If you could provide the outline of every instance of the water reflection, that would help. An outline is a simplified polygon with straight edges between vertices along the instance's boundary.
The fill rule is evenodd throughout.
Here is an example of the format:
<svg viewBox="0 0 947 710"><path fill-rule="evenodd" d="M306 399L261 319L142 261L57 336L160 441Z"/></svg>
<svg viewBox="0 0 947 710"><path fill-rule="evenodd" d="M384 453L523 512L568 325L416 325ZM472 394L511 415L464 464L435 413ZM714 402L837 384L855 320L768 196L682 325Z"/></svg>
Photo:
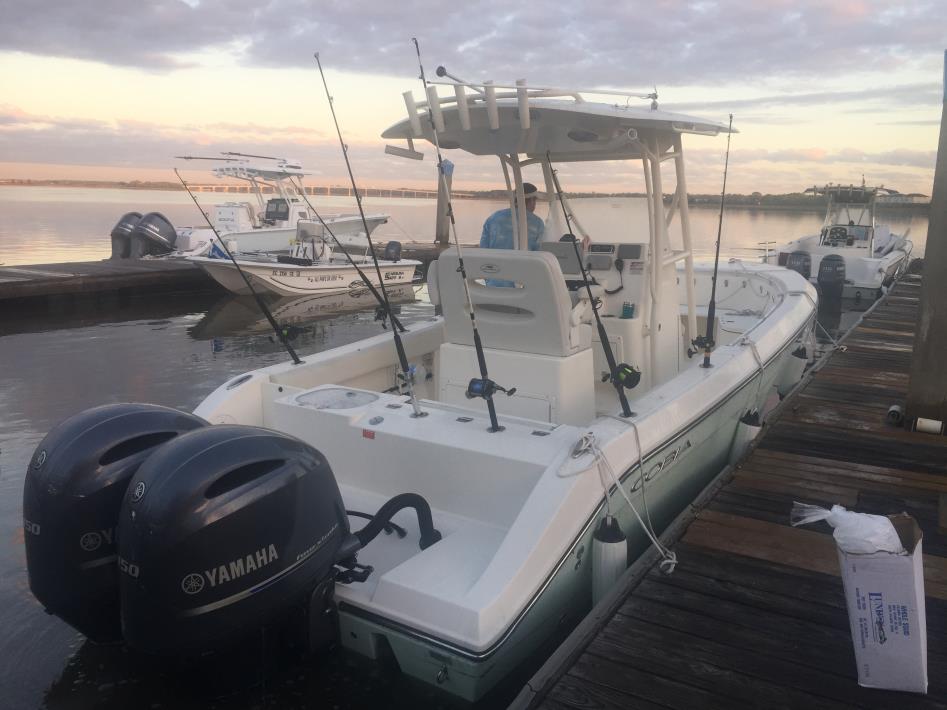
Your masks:
<svg viewBox="0 0 947 710"><path fill-rule="evenodd" d="M370 291L365 288L340 294L317 294L269 301L268 305L276 322L284 327L299 329L314 327L314 323L345 314L373 309L377 304ZM201 320L187 331L196 341L248 333L271 332L271 326L252 297L228 295L215 301ZM388 296L396 316L401 313L400 305L416 301L415 290L410 284L387 288Z"/></svg>

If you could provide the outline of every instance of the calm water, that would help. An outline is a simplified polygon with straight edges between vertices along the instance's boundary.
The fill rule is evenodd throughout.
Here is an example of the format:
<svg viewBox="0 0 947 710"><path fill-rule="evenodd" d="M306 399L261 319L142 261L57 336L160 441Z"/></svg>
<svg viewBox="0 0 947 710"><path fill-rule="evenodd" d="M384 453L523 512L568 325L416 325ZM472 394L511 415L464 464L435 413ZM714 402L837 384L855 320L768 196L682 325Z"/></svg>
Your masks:
<svg viewBox="0 0 947 710"><path fill-rule="evenodd" d="M0 189L0 264L29 264L103 259L110 255L109 232L122 214L131 211L164 213L175 226L197 225L201 218L189 197L184 192L32 187L4 187ZM721 254L749 257L762 241L782 243L818 231L823 216L817 213L732 210L725 215ZM593 238L605 241L614 231L645 230L648 218L643 200L602 198L574 200L575 213ZM392 219L375 232L379 240L433 241L433 200L365 198L365 210L389 213ZM455 207L459 236L463 242L477 242L484 219L506 203L480 200L456 200ZM716 209L691 209L694 249L698 254L712 255L719 216ZM927 217L880 213L879 222L888 222L897 233L910 228L916 255L922 255L927 229ZM311 197L319 212L353 212L354 199L339 197ZM200 192L197 199L204 205L218 202L247 200L251 196ZM545 219L547 209L541 205L536 212ZM672 240L680 237L672 228Z"/></svg>
<svg viewBox="0 0 947 710"><path fill-rule="evenodd" d="M367 706L450 707L453 703L419 684L344 653L288 668L262 686L237 692L226 682L183 686L131 657L119 647L94 647L58 619L46 615L29 593L25 571L21 507L23 479L32 451L46 432L63 418L94 405L123 401L146 401L191 410L221 382L239 373L286 359L254 308L238 298L182 294L160 298L103 298L89 304L69 303L57 310L0 312L0 630L0 708L354 707ZM0 264L36 263L104 258L110 251L108 232L123 212L159 210L182 226L193 222L194 208L182 193L38 188L4 188L0 190ZM334 297L284 304L276 317L297 327L294 347L303 354L326 349L381 332L369 304ZM724 254L744 254L762 240L784 241L812 230L821 222L817 214L736 211L725 218ZM379 230L382 238L430 240L433 202L425 200L371 200L366 207L392 213L393 221ZM575 204L580 218L593 235L605 235L645 216L637 201L585 200ZM482 220L499 204L468 201L456 204L461 237L475 242ZM694 210L695 247L707 254L712 247L718 214L712 210ZM433 310L422 294L419 300L400 305L400 318L407 324L429 317ZM333 212L352 209L351 199L320 199L317 206ZM915 219L911 233L922 243L927 219ZM226 200L235 196L203 194L201 201ZM403 300L415 297L409 289L398 294Z"/></svg>

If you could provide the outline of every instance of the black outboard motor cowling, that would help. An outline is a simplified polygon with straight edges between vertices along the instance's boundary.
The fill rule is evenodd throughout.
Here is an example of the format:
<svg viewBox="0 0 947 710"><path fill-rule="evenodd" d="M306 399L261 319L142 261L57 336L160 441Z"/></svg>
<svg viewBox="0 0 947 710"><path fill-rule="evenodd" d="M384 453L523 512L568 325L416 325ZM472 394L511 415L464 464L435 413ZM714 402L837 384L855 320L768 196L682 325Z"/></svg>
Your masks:
<svg viewBox="0 0 947 710"><path fill-rule="evenodd" d="M823 257L819 265L818 282L823 297L837 299L842 297L843 290L846 277L846 266L844 258L838 254L830 254Z"/></svg>
<svg viewBox="0 0 947 710"><path fill-rule="evenodd" d="M387 242L384 253L384 258L385 260L397 262L401 260L402 244L398 241L393 240L388 242Z"/></svg>
<svg viewBox="0 0 947 710"><path fill-rule="evenodd" d="M131 258L139 258L146 255L157 256L167 254L174 250L177 234L172 224L163 214L156 212L151 212L142 217L131 233Z"/></svg>
<svg viewBox="0 0 947 710"><path fill-rule="evenodd" d="M131 247L131 234L140 221L142 217L141 213L135 212L129 212L122 216L111 232L111 242L112 248L111 259L122 259L129 258Z"/></svg>
<svg viewBox="0 0 947 710"><path fill-rule="evenodd" d="M333 564L352 557L359 541L351 534L339 489L327 461L317 450L293 437L265 429L235 425L218 425L186 434L163 447L140 468L126 494L118 530L122 626L126 642L136 650L163 655L196 656L205 652L225 649L293 609L320 597L326 605L332 594L322 593L334 578Z"/></svg>
<svg viewBox="0 0 947 710"><path fill-rule="evenodd" d="M144 460L168 441L181 434L207 425L201 418L174 409L148 404L110 404L86 410L61 422L40 442L31 460L24 485L23 504L27 566L31 591L44 607L94 641L120 640L116 532L120 508L128 483Z"/></svg>
<svg viewBox="0 0 947 710"><path fill-rule="evenodd" d="M796 271L802 275L808 281L811 276L811 257L809 253L805 251L793 251L788 257L785 264L786 268Z"/></svg>

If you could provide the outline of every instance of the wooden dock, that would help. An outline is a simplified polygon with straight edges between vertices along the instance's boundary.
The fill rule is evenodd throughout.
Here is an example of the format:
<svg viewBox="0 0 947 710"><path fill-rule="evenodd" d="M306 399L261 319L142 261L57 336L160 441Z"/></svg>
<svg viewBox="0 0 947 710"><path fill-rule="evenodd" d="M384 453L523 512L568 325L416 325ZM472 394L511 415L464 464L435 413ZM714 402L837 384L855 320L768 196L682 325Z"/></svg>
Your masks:
<svg viewBox="0 0 947 710"><path fill-rule="evenodd" d="M189 262L178 260L145 259L141 260L106 260L86 262L0 266L0 302L48 298L86 296L99 293L133 289L140 293L188 290L207 290L220 288L204 271Z"/></svg>
<svg viewBox="0 0 947 710"><path fill-rule="evenodd" d="M667 577L657 569L655 555L646 553L559 648L512 703L514 708L796 708L947 708L947 468L947 437L913 433L884 423L888 406L905 401L921 279L908 275L849 332L841 349L820 362L798 390L783 402L753 451L735 469L727 469L663 535L680 560L675 572ZM927 603L929 691L927 696L867 689L859 686L834 540L826 523L795 529L788 524L793 500L827 506L837 504L877 515L908 511L922 528Z"/></svg>

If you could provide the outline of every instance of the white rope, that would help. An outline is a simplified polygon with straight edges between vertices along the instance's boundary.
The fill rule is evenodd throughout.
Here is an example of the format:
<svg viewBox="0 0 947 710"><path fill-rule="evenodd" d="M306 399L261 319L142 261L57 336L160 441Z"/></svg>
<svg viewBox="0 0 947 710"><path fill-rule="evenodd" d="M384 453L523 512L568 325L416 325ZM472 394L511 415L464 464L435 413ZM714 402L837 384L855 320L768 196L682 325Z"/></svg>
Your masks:
<svg viewBox="0 0 947 710"><path fill-rule="evenodd" d="M840 352L844 352L847 351L847 346L840 343L833 339L831 335L816 318L816 326L821 329L823 333L833 345L834 349Z"/></svg>
<svg viewBox="0 0 947 710"><path fill-rule="evenodd" d="M645 480L642 453L636 425L632 422L625 422L633 426L638 447L638 465L642 495L645 511L645 518L642 518L627 492L626 492L608 459L598 444L594 433L588 432L581 437L573 449L572 457L576 458L589 452L593 457L601 479L603 473L608 473L612 484L620 491L651 543L663 558L659 565L659 569L665 574L671 574L674 570L678 561L675 553L664 546L658 538L650 518L645 491ZM603 479L607 512L611 516L609 500L609 486Z"/></svg>

